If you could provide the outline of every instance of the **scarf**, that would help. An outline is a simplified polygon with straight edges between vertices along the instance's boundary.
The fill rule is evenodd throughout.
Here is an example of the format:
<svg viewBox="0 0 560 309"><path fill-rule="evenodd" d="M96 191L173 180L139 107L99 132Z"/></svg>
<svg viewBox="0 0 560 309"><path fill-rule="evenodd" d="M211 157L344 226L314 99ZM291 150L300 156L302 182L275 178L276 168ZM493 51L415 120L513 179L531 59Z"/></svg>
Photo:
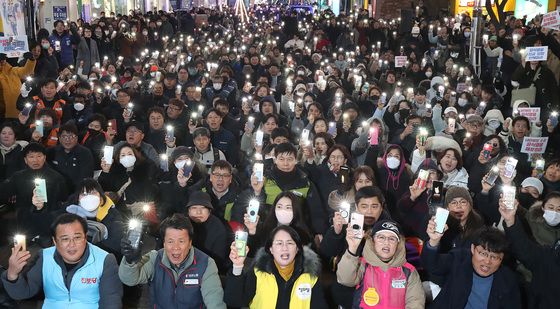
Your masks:
<svg viewBox="0 0 560 309"><path fill-rule="evenodd" d="M290 264L283 268L275 261L274 262L275 265L281 277L287 282L291 277L294 271L295 265L295 258Z"/></svg>

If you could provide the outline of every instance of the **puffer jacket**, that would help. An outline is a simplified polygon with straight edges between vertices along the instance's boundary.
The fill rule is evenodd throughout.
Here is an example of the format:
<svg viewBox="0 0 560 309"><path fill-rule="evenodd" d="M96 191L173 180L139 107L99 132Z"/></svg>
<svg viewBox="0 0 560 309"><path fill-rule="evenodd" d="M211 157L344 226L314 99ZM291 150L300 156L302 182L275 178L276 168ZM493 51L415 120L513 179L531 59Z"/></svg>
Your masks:
<svg viewBox="0 0 560 309"><path fill-rule="evenodd" d="M551 226L547 224L543 217L544 211L542 202L539 201L532 205L525 215L525 218L531 230L532 235L538 244L545 246L553 246L560 237L560 225L556 226Z"/></svg>
<svg viewBox="0 0 560 309"><path fill-rule="evenodd" d="M28 60L24 67L13 67L6 62L0 70L0 93L3 93L0 96L0 118L17 118L19 112L16 107L17 100L20 94L21 80L34 72L36 61L34 60Z"/></svg>

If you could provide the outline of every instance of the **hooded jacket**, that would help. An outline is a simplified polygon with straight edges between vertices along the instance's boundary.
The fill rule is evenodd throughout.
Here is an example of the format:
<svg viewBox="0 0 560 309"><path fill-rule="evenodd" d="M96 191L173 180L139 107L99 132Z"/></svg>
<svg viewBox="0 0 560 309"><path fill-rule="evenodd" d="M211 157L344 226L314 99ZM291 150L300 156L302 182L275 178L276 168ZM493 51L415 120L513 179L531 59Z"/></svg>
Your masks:
<svg viewBox="0 0 560 309"><path fill-rule="evenodd" d="M337 276L338 283L346 286L353 287L359 285L370 278L364 279L364 275L366 271L366 263L381 270L385 274L389 273L392 268L412 267L412 271L406 280L405 306L407 309L424 308L425 304L425 296L419 274L413 266L407 266L406 255L405 242L403 237L401 237L394 255L388 262L381 261L374 250L374 244L372 239L368 238L364 247L363 254L363 259L365 263L360 263L358 256L355 256L346 251L338 265ZM383 308L383 295L382 291L386 289L390 289L391 282L387 281L387 287L383 288L380 287L376 289L380 294L380 308ZM385 278L376 278L384 281Z"/></svg>
<svg viewBox="0 0 560 309"><path fill-rule="evenodd" d="M236 276L230 271L227 276L225 287L224 299L228 306L235 307L243 307L249 305L250 308L267 309L289 309L293 297L298 295L299 286L294 284L300 279L306 276L316 280L319 276L321 272L321 264L318 256L310 249L304 246L303 253L296 255L294 262L294 270L292 275L288 281L285 281L279 274L274 262L273 257L262 248L257 253L255 257L254 268L250 271L244 272L241 276ZM316 281L311 287L309 308L327 308L328 306L325 301L320 281ZM277 297L275 301L269 299L268 305L275 303L274 307L266 306L268 307L257 306L256 302L259 301L263 294L271 296L270 289L277 289ZM271 286L272 282L268 280L262 282L257 275L259 272L273 276L276 280L276 286Z"/></svg>
<svg viewBox="0 0 560 309"><path fill-rule="evenodd" d="M532 205L526 214L525 218L531 230L533 236L537 243L543 246L553 246L560 237L560 225L556 226L551 226L547 224L543 217L544 211L542 202L539 201Z"/></svg>

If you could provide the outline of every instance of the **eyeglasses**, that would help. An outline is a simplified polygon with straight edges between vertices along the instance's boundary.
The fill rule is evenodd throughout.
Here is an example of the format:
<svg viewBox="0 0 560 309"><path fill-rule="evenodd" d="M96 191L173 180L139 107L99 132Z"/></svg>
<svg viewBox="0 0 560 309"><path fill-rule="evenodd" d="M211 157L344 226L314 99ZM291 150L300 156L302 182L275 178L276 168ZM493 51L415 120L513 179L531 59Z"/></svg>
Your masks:
<svg viewBox="0 0 560 309"><path fill-rule="evenodd" d="M175 106L169 105L168 108L169 110L180 111L183 109Z"/></svg>
<svg viewBox="0 0 560 309"><path fill-rule="evenodd" d="M60 139L63 140L71 140L75 138L76 137L78 137L74 134L62 134L61 136L60 134Z"/></svg>
<svg viewBox="0 0 560 309"><path fill-rule="evenodd" d="M231 174L226 174L212 173L212 177L213 176L219 179L229 178L233 175Z"/></svg>
<svg viewBox="0 0 560 309"><path fill-rule="evenodd" d="M386 236L382 234L378 234L374 236L375 241L382 243L388 242L390 244L397 244L399 240L397 237L393 236Z"/></svg>
<svg viewBox="0 0 560 309"><path fill-rule="evenodd" d="M128 133L133 134L139 133L143 132L137 129L130 129L126 131L127 135Z"/></svg>
<svg viewBox="0 0 560 309"><path fill-rule="evenodd" d="M449 206L456 207L458 206L465 207L470 203L467 200L463 199L459 200L452 200L449 204Z"/></svg>
<svg viewBox="0 0 560 309"><path fill-rule="evenodd" d="M346 158L343 156L330 156L330 159L340 161L342 161Z"/></svg>
<svg viewBox="0 0 560 309"><path fill-rule="evenodd" d="M59 238L58 242L63 246L67 246L72 242L75 244L81 244L85 239L84 235L78 235L80 236L69 237L65 237Z"/></svg>
<svg viewBox="0 0 560 309"><path fill-rule="evenodd" d="M274 243L273 241L273 246L279 248L281 248L285 246L289 248L295 247L296 245L297 244L293 241L285 241L287 242L281 241L275 241Z"/></svg>
<svg viewBox="0 0 560 309"><path fill-rule="evenodd" d="M489 259L493 262L497 262L502 260L504 258L498 255L489 253L490 252L480 250L477 248L475 248L475 250L478 256L485 259Z"/></svg>

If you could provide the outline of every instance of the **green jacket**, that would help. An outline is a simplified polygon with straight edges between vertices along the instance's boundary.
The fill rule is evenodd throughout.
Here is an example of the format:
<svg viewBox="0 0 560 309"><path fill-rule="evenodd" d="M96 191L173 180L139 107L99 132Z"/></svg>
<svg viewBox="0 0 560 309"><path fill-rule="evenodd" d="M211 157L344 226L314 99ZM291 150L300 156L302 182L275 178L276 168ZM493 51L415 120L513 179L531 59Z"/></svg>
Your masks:
<svg viewBox="0 0 560 309"><path fill-rule="evenodd" d="M536 241L541 245L548 246L553 246L560 237L560 226L551 226L547 224L543 217L544 211L542 207L542 202L537 202L531 206L527 212L525 217L530 228L533 236Z"/></svg>

